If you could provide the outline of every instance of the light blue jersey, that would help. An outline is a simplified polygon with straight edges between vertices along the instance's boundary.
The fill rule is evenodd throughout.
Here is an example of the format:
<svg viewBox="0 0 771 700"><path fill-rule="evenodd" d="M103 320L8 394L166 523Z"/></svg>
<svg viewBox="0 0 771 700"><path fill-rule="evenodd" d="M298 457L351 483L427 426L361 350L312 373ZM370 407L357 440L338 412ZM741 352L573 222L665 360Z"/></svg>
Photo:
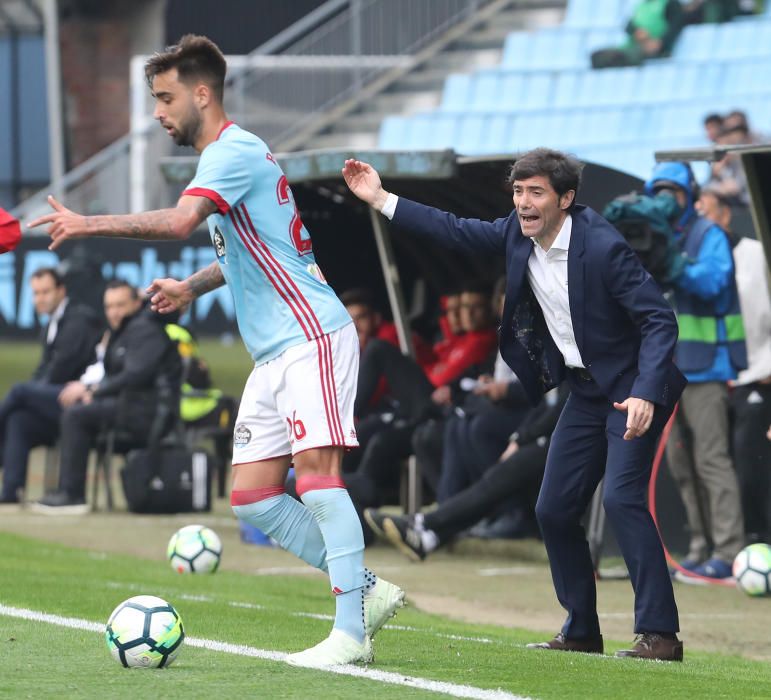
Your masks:
<svg viewBox="0 0 771 700"><path fill-rule="evenodd" d="M274 358L288 348L329 333L351 322L349 314L325 280L313 256L310 235L303 225L285 176L262 140L231 122L224 127L217 139L203 150L194 179L182 195L205 196L217 205L218 211L206 219L220 267L233 296L239 331L254 361L259 364Z"/></svg>

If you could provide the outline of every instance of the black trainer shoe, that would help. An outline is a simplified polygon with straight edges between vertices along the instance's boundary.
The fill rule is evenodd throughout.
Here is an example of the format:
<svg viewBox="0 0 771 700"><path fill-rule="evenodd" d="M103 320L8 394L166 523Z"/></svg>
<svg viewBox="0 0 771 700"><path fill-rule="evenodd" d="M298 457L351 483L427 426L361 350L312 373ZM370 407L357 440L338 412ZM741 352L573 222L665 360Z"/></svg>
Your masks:
<svg viewBox="0 0 771 700"><path fill-rule="evenodd" d="M427 554L423 546L419 531L413 527L413 523L412 519L401 516L387 517L383 518L383 529L388 540L404 554L413 561L419 562L425 559Z"/></svg>
<svg viewBox="0 0 771 700"><path fill-rule="evenodd" d="M66 492L58 491L47 495L42 498L38 502L30 504L29 509L34 512L49 515L82 515L90 512L90 508L83 498L72 498Z"/></svg>
<svg viewBox="0 0 771 700"><path fill-rule="evenodd" d="M383 521L387 517L375 508L366 508L363 513L366 522L372 530L375 535L380 539L386 539L386 535L383 529Z"/></svg>

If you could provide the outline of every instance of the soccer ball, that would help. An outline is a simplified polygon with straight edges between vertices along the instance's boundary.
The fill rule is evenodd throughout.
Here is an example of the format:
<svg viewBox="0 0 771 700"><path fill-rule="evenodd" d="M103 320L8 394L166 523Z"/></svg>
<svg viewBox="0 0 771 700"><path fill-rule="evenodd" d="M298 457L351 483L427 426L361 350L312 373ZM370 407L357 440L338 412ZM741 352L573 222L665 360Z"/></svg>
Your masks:
<svg viewBox="0 0 771 700"><path fill-rule="evenodd" d="M751 596L764 596L771 595L771 548L768 544L756 543L746 547L738 554L733 563L733 574L738 586L742 591Z"/></svg>
<svg viewBox="0 0 771 700"><path fill-rule="evenodd" d="M222 551L222 544L215 532L206 526L198 525L189 525L178 530L170 539L167 549L167 556L173 569L180 573L214 573L218 567Z"/></svg>
<svg viewBox="0 0 771 700"><path fill-rule="evenodd" d="M106 626L105 635L108 647L113 658L125 667L152 668L160 668L168 666L174 661L178 654L185 636L181 619L174 607L162 599L154 596L142 595L130 598L118 605L111 614Z"/></svg>

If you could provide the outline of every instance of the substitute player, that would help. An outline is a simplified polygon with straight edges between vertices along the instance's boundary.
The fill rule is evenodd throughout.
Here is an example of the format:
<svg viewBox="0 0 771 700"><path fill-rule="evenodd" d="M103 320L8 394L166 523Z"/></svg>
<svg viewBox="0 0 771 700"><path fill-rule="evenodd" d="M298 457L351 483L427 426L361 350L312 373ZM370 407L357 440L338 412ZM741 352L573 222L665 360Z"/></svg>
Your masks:
<svg viewBox="0 0 771 700"><path fill-rule="evenodd" d="M331 636L312 648L288 656L289 663L306 666L324 666L372 660L371 638L403 602L404 592L363 568L363 535L358 517L340 476L343 450L358 445L352 417L358 366L358 341L352 320L320 272L313 255L310 236L300 220L286 178L263 141L229 121L222 105L226 63L218 47L206 37L186 35L175 45L149 59L144 69L156 103L154 116L178 145L192 145L201 155L196 174L174 208L131 215L85 217L72 212L50 197L55 212L31 222L30 226L47 225L54 249L69 239L91 236L129 237L150 240L184 240L206 219L218 260L184 280L156 279L148 289L153 307L162 313L184 308L197 297L226 283L233 294L239 331L256 364L245 386L234 435L234 462L231 502L237 517L273 537L280 545L310 564L328 572L336 603L336 616ZM290 463L294 462L301 504L283 491Z"/></svg>

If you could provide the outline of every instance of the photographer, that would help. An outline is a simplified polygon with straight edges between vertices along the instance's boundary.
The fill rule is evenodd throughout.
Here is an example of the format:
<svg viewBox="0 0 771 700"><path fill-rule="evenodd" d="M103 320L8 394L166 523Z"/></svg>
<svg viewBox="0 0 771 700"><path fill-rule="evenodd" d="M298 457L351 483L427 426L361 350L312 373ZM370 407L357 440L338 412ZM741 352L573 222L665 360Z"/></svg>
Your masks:
<svg viewBox="0 0 771 700"><path fill-rule="evenodd" d="M685 506L691 536L688 554L681 566L702 576L721 579L731 577L731 563L743 544L743 526L738 484L729 449L728 382L736 379L738 372L748 366L745 339L729 238L724 230L695 211L698 190L693 173L687 163L671 162L657 165L645 187L646 195L669 197L678 205L671 221L673 232L672 240L681 254L672 259L668 274L673 289L674 305L678 317L679 335L674 360L689 382L681 397L678 411L667 446L667 459ZM700 494L706 494L707 504L700 504Z"/></svg>

